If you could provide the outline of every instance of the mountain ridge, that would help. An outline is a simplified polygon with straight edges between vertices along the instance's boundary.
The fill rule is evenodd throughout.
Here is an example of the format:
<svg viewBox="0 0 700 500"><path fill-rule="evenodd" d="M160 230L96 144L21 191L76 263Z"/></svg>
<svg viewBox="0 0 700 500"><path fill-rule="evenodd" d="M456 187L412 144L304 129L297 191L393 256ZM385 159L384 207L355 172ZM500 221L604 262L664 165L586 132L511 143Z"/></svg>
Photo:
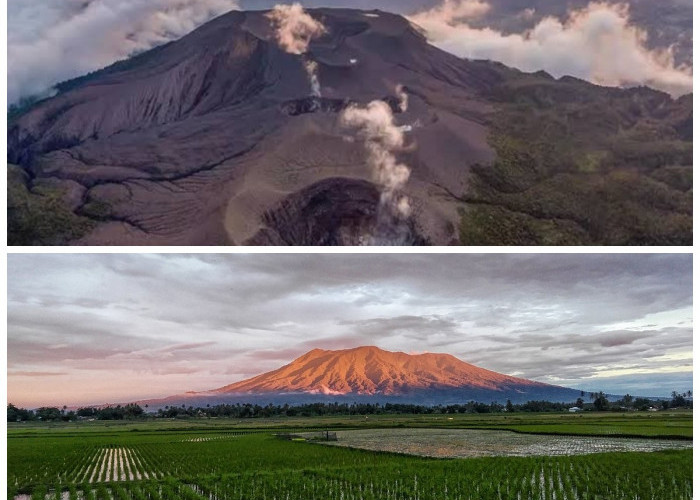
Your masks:
<svg viewBox="0 0 700 500"><path fill-rule="evenodd" d="M337 395L357 394L362 395L398 395L418 390L462 388L501 390L505 387L526 386L544 386L548 385L490 371L462 361L452 355L444 353L430 353L410 354L383 350L375 346L361 346L352 348L337 350L314 349L300 356L290 363L279 368L211 391L215 393L232 393L301 392Z"/></svg>
<svg viewBox="0 0 700 500"><path fill-rule="evenodd" d="M599 87L570 77L555 79L543 72L527 74L494 62L463 59L434 47L404 17L379 11L322 8L305 12L325 26L326 33L311 41L305 54L286 53L275 41L266 11L229 12L205 24L178 40L63 85L58 95L40 102L8 123L8 245L356 245L376 242L400 244L525 245L671 245L692 243L692 95L677 99L656 90ZM388 220L381 208L383 190L363 130L350 127L342 120L346 108L384 101L391 109L388 122L404 135L394 159L411 170L399 194L411 209L405 220ZM315 68L317 89L309 75L309 64ZM406 107L397 96L398 88L407 97Z"/></svg>
<svg viewBox="0 0 700 500"><path fill-rule="evenodd" d="M211 390L203 391L192 391L159 399L152 399L136 402L154 408L176 405L200 406L220 404L303 404L325 402L381 404L390 403L427 405L462 404L467 401L486 403L511 401L517 404L532 400L545 400L561 402L574 402L582 393L578 390L506 375L467 363L448 353L411 353L386 351L374 345L335 350L312 349L279 368Z"/></svg>

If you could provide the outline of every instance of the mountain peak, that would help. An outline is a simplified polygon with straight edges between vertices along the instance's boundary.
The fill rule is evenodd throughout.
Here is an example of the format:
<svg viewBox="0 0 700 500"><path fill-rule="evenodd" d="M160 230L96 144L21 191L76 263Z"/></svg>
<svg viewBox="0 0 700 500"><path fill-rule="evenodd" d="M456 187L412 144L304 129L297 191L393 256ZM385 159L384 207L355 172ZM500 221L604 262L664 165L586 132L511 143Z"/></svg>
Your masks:
<svg viewBox="0 0 700 500"><path fill-rule="evenodd" d="M471 365L449 354L433 353L411 354L387 351L375 346L368 345L338 350L313 349L279 369L217 389L216 393L301 393L343 395L349 394L368 395L380 394L387 395L403 394L425 389L470 389L503 390L519 387L546 386L540 383L508 376Z"/></svg>
<svg viewBox="0 0 700 500"><path fill-rule="evenodd" d="M366 158L365 142L340 119L345 109L379 100L390 105L398 127L416 129L424 152L419 159L417 150L405 151L424 172L416 176L454 191L461 189L464 157L475 163L487 163L494 157L482 121L491 108L474 100L502 75L480 63L468 62L434 47L403 16L377 11L322 8L305 11L325 28L301 54L284 50L268 11L237 11L222 15L179 39L57 86L58 95L37 103L8 125L8 160L32 174L21 185L47 180L58 192L65 191L66 209L90 222L81 244L285 244L300 245L359 244L368 236L383 231L378 216L382 188ZM456 211L445 216L441 198L422 188L413 192L427 220L421 227L457 227ZM455 235L441 229L432 236L418 232L418 221L411 218L398 228L401 242L449 244ZM396 94L399 87L412 96L411 110L402 111ZM79 239L70 231L65 238Z"/></svg>

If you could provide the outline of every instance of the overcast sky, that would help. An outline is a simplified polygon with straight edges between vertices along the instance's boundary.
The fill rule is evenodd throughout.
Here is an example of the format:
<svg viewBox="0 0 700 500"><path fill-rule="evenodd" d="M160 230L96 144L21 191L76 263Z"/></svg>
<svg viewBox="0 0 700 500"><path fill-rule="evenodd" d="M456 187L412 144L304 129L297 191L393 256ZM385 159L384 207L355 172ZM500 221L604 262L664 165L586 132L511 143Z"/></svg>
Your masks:
<svg viewBox="0 0 700 500"><path fill-rule="evenodd" d="M618 255L330 254L320 255L242 254L236 255L16 254L8 256L8 400L22 406L92 404L126 401L216 388L278 367L313 348L337 349L366 345L407 352L447 352L473 364L507 374L587 390L659 396L692 388L692 260L690 255Z"/></svg>

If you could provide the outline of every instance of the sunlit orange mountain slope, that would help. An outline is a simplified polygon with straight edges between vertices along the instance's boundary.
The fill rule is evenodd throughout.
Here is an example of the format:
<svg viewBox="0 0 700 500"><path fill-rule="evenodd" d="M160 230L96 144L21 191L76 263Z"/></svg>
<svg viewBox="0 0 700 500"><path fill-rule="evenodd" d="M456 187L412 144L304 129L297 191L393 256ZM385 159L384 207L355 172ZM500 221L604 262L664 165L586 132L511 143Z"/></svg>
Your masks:
<svg viewBox="0 0 700 500"><path fill-rule="evenodd" d="M314 349L281 368L220 388L212 392L227 393L303 392L338 395L352 393L370 395L376 394L395 395L417 390L445 388L470 388L492 390L500 390L516 387L544 387L548 385L490 371L464 362L449 354L408 354L401 352L390 352L372 346L340 350L330 350Z"/></svg>

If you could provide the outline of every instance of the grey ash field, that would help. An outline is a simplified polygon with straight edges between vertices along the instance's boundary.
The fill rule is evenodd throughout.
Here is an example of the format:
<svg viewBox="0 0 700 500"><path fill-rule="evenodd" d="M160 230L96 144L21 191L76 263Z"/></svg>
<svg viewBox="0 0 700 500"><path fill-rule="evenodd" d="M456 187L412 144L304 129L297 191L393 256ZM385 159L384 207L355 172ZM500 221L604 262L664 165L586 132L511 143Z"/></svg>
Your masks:
<svg viewBox="0 0 700 500"><path fill-rule="evenodd" d="M400 499L432 498L502 500L557 499L634 499L679 500L692 498L692 411L679 410L666 412L510 414L359 415L331 417L292 417L236 419L208 418L62 423L8 423L8 498L21 499L194 499ZM338 431L338 442L323 443L320 430Z"/></svg>
<svg viewBox="0 0 700 500"><path fill-rule="evenodd" d="M688 245L692 243L692 95L675 98L647 88L603 88L569 77L555 79L545 73L525 74L493 62L464 60L431 46L418 28L399 15L346 9L311 9L307 12L326 27L324 35L312 40L304 57L284 52L275 42L264 12L230 12L203 25L185 37L89 75L58 85L58 96L34 104L10 117L8 132L8 244L170 245L255 244L289 245L358 244L377 231L381 190L368 167L366 150L338 120L339 112L351 104L383 100L391 106L398 126L412 126L397 159L410 167L411 175L403 189L412 207L410 218L400 221L403 244L523 245L538 244ZM316 61L323 98L311 100L304 60ZM410 101L404 113L394 92L401 84Z"/></svg>

